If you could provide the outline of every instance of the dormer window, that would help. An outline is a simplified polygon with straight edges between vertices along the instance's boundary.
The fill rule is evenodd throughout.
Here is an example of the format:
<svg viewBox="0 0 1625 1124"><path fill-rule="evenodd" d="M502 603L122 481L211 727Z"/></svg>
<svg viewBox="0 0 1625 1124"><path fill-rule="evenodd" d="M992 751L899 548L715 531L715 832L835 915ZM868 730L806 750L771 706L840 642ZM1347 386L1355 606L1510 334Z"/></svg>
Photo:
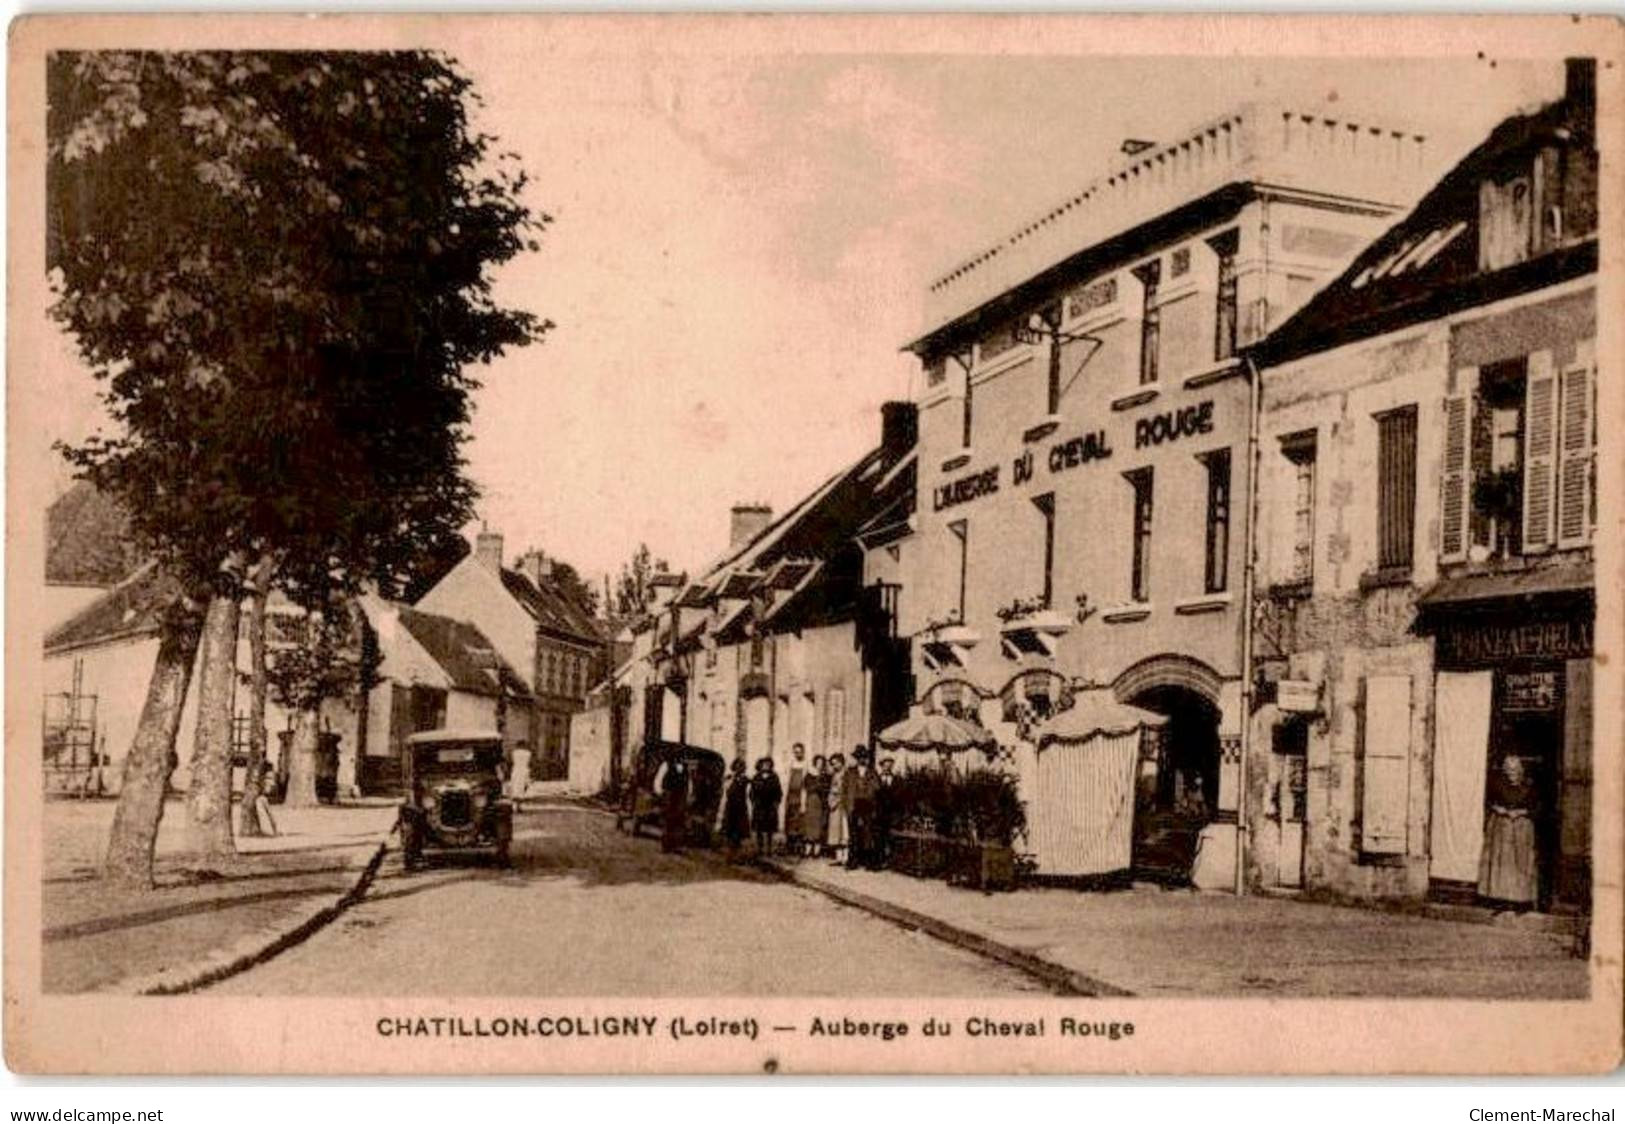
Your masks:
<svg viewBox="0 0 1625 1124"><path fill-rule="evenodd" d="M1502 181L1484 180L1480 186L1479 231L1479 266L1482 271L1499 270L1529 259L1534 246L1534 205L1532 176L1525 171Z"/></svg>

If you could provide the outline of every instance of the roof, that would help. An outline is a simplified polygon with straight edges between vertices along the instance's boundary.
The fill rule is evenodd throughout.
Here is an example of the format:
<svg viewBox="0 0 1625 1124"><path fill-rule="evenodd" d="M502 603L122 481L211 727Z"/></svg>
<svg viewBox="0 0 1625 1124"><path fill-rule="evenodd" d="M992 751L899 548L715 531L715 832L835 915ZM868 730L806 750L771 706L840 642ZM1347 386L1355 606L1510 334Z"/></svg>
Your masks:
<svg viewBox="0 0 1625 1124"><path fill-rule="evenodd" d="M500 692L510 698L527 699L532 696L524 681L496 651L484 634L473 624L429 613L403 605L392 606L402 626L443 670L454 688L471 693L494 696Z"/></svg>
<svg viewBox="0 0 1625 1124"><path fill-rule="evenodd" d="M1521 569L1457 575L1439 579L1417 599L1420 610L1496 608L1509 601L1520 601L1542 596L1591 595L1595 584L1594 564L1588 559L1571 559L1554 564Z"/></svg>
<svg viewBox="0 0 1625 1124"><path fill-rule="evenodd" d="M1168 142L1136 154L1079 189L1071 197L930 283L926 296L926 321L912 351L951 325L976 314L1008 292L1060 268L1091 249L1123 238L1198 202L1232 194L1238 185L1257 185L1375 207L1379 213L1409 203L1426 184L1430 169L1425 137L1409 131L1261 102L1245 105ZM1130 242L1143 248L1146 239L1137 237Z"/></svg>
<svg viewBox="0 0 1625 1124"><path fill-rule="evenodd" d="M118 642L155 635L159 632L162 612L180 595L179 586L161 573L155 563L148 562L124 581L49 632L45 639L45 651L49 653L74 648Z"/></svg>
<svg viewBox="0 0 1625 1124"><path fill-rule="evenodd" d="M1530 114L1508 118L1440 180L1406 217L1376 240L1338 277L1252 351L1259 365L1276 365L1305 355L1564 281L1597 269L1596 224L1574 231L1557 248L1491 273L1479 269L1480 182L1526 159L1543 144L1571 148L1594 144L1594 110L1584 102L1564 98Z"/></svg>
<svg viewBox="0 0 1625 1124"><path fill-rule="evenodd" d="M519 572L505 568L500 571L501 580L508 591L541 626L553 632L594 644L603 641L598 624L587 610L545 576L539 586Z"/></svg>
<svg viewBox="0 0 1625 1124"><path fill-rule="evenodd" d="M48 506L46 516L45 579L47 583L112 587L133 573L144 561L133 541L128 515L118 503L85 481L78 481Z"/></svg>

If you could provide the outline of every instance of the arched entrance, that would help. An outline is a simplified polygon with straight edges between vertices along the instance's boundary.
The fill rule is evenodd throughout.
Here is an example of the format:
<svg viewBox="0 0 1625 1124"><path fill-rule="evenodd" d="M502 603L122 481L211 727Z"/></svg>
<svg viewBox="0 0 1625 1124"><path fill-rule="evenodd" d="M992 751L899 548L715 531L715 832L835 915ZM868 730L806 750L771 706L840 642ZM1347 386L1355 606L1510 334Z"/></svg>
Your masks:
<svg viewBox="0 0 1625 1124"><path fill-rule="evenodd" d="M1219 689L1220 677L1204 664L1184 656L1164 656L1141 662L1124 673L1113 686L1119 700L1167 717L1166 726L1145 733L1137 782L1133 858L1137 875L1154 881L1188 882L1203 828L1213 820L1218 808L1221 770Z"/></svg>

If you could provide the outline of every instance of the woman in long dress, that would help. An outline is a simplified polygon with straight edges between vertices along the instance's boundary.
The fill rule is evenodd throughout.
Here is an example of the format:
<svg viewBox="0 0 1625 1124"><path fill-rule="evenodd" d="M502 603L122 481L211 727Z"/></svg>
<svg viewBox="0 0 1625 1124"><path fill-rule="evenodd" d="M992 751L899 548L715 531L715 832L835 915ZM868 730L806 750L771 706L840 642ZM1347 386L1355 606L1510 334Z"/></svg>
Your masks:
<svg viewBox="0 0 1625 1124"><path fill-rule="evenodd" d="M830 785L828 801L828 829L826 838L827 850L836 862L843 862L849 842L849 830L843 797L847 782L844 755L834 754L829 758L830 774Z"/></svg>
<svg viewBox="0 0 1625 1124"><path fill-rule="evenodd" d="M803 784L803 805L801 814L800 837L803 854L813 857L823 852L828 824L828 802L830 791L830 780L825 757L817 755L812 759L811 768Z"/></svg>
<svg viewBox="0 0 1625 1124"><path fill-rule="evenodd" d="M736 857L743 843L750 833L750 822L748 796L750 786L744 759L735 759L732 763L724 794L722 820L722 827L729 858Z"/></svg>
<svg viewBox="0 0 1625 1124"><path fill-rule="evenodd" d="M1478 889L1481 897L1515 908L1526 909L1537 903L1539 883L1535 818L1538 795L1527 774L1523 758L1509 754L1502 758L1499 769L1489 778L1488 807Z"/></svg>

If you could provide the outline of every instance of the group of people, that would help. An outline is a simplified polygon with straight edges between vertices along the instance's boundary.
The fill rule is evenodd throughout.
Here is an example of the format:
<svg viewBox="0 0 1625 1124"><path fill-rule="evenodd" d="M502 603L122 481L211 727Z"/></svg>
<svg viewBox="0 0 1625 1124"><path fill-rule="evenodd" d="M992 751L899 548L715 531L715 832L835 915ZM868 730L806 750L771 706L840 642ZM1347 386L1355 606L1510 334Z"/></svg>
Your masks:
<svg viewBox="0 0 1625 1124"><path fill-rule="evenodd" d="M872 753L862 744L854 749L850 768L842 754L814 756L808 767L804 744L794 744L787 783L782 785L771 757L757 760L754 775L747 777L745 760L733 761L724 794L722 810L722 834L731 854L738 855L748 835L754 835L756 855L772 854L782 815L786 854L801 857L827 857L855 868L881 869L886 865L895 807L893 762L888 757L874 767Z"/></svg>

